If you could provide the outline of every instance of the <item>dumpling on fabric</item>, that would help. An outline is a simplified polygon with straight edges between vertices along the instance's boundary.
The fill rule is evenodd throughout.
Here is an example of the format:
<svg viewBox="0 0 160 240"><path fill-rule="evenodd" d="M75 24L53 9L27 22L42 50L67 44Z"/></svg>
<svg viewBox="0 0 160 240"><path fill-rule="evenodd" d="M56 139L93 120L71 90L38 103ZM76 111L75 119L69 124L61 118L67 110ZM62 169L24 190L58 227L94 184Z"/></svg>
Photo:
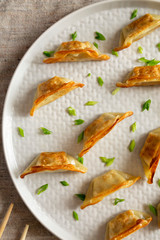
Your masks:
<svg viewBox="0 0 160 240"><path fill-rule="evenodd" d="M127 48L134 42L142 38L157 28L160 27L160 17L159 15L151 14L145 14L145 15L136 20L132 22L128 25L123 28L121 32L120 37L119 47L118 47L113 50L118 51Z"/></svg>
<svg viewBox="0 0 160 240"><path fill-rule="evenodd" d="M83 148L79 155L81 157L89 151L89 149L93 147L96 143L113 129L117 123L130 116L134 113L130 111L129 112L123 113L111 113L113 112L107 113L103 113L99 118L94 121L85 129L84 133Z"/></svg>
<svg viewBox="0 0 160 240"><path fill-rule="evenodd" d="M56 76L38 85L36 93L30 113L31 116L33 116L34 112L39 108L47 104L52 102L66 94L76 88L81 87L81 89L84 85L85 84L75 82L72 80Z"/></svg>
<svg viewBox="0 0 160 240"><path fill-rule="evenodd" d="M82 206L81 204L81 209L83 209L90 205L93 205L101 201L107 196L122 188L127 188L131 186L142 177L138 176L133 176L127 173L121 171L115 170L110 170L104 174L97 177L92 180L90 184L84 201L83 202Z"/></svg>
<svg viewBox="0 0 160 240"><path fill-rule="evenodd" d="M70 41L68 42L64 42L58 47L53 56L54 57L45 58L43 61L43 62L48 64L52 63L61 62L71 62L92 61L98 61L107 60L111 57L107 56L109 55L103 54L91 43L87 41L86 42L74 41Z"/></svg>
<svg viewBox="0 0 160 240"><path fill-rule="evenodd" d="M130 87L139 86L145 86L160 85L160 65L156 65L154 66L145 66L135 67L128 76L128 78L123 82L117 82L116 85L118 87L126 88Z"/></svg>
<svg viewBox="0 0 160 240"><path fill-rule="evenodd" d="M27 175L29 174L43 172L57 172L70 171L74 171L78 172L85 173L87 172L87 168L76 159L73 157L64 152L43 152L39 154L32 162L24 171L21 175L20 177L23 178Z"/></svg>
<svg viewBox="0 0 160 240"><path fill-rule="evenodd" d="M157 167L160 159L160 128L157 128L149 133L144 145L140 153L140 157L142 161L143 166L145 174L148 180L148 183L151 184L153 183L153 178Z"/></svg>
<svg viewBox="0 0 160 240"><path fill-rule="evenodd" d="M138 230L144 227L145 227L151 222L152 218L150 215L144 212L132 210L127 210L127 211L122 213L118 215L110 221L108 222L106 230L105 239L106 240L119 240L124 238Z"/></svg>

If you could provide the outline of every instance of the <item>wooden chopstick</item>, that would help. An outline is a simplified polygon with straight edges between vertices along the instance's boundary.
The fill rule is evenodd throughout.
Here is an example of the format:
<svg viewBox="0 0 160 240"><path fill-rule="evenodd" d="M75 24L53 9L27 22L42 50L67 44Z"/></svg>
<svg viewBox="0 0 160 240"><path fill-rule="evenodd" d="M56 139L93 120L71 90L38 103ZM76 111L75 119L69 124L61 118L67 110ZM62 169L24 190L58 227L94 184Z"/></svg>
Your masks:
<svg viewBox="0 0 160 240"><path fill-rule="evenodd" d="M0 225L0 238L1 238L6 226L8 221L14 205L15 204L11 203L4 217L4 219L3 219L1 224Z"/></svg>
<svg viewBox="0 0 160 240"><path fill-rule="evenodd" d="M22 234L20 240L25 240L26 238L27 233L28 231L29 225L26 225Z"/></svg>

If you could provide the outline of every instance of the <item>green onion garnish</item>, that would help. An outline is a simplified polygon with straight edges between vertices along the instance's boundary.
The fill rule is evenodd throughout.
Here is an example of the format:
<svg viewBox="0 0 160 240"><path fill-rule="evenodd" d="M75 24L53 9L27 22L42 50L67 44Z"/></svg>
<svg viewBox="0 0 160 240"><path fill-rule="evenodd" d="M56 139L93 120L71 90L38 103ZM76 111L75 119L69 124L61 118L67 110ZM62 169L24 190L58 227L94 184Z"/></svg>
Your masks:
<svg viewBox="0 0 160 240"><path fill-rule="evenodd" d="M130 19L132 19L136 17L137 15L138 10L136 8L132 13Z"/></svg>
<svg viewBox="0 0 160 240"><path fill-rule="evenodd" d="M99 85L102 86L103 86L104 83L101 77L98 77L97 80Z"/></svg>
<svg viewBox="0 0 160 240"><path fill-rule="evenodd" d="M102 40L102 41L105 40L106 40L106 39L103 34L99 33L100 32L95 32L96 34L95 39Z"/></svg>
<svg viewBox="0 0 160 240"><path fill-rule="evenodd" d="M79 219L78 215L74 210L73 212L73 217L77 222Z"/></svg>
<svg viewBox="0 0 160 240"><path fill-rule="evenodd" d="M135 139L131 140L129 147L129 151L132 152L133 152L133 151L135 147L135 140L133 140Z"/></svg>
<svg viewBox="0 0 160 240"><path fill-rule="evenodd" d="M85 194L75 194L75 196L77 196L80 200L84 201L85 199Z"/></svg>
<svg viewBox="0 0 160 240"><path fill-rule="evenodd" d="M151 101L150 99L148 100L144 103L142 107L142 111L144 111L146 109L148 112L150 107Z"/></svg>
<svg viewBox="0 0 160 240"><path fill-rule="evenodd" d="M53 132L43 127L39 128L42 130L43 134L48 135L52 133Z"/></svg>
<svg viewBox="0 0 160 240"><path fill-rule="evenodd" d="M36 195L37 194L38 195L45 191L46 189L47 191L48 185L49 184L44 184L46 185L43 185L37 189Z"/></svg>
<svg viewBox="0 0 160 240"><path fill-rule="evenodd" d="M138 59L138 60L142 62L146 63L146 66L153 66L158 64L159 62L160 64L160 61L158 60L154 60L156 59L149 60L143 57Z"/></svg>
<svg viewBox="0 0 160 240"><path fill-rule="evenodd" d="M152 213L156 216L157 216L157 210L153 205L149 204L149 208Z"/></svg>
<svg viewBox="0 0 160 240"><path fill-rule="evenodd" d="M112 95L114 95L121 89L119 87L117 88L116 89L112 91Z"/></svg>
<svg viewBox="0 0 160 240"><path fill-rule="evenodd" d="M106 166L110 166L113 162L115 158L116 157L111 158L101 157L100 158L103 163L105 163Z"/></svg>
<svg viewBox="0 0 160 240"><path fill-rule="evenodd" d="M91 75L91 73L89 73L88 72L87 77L90 77Z"/></svg>
<svg viewBox="0 0 160 240"><path fill-rule="evenodd" d="M87 101L89 102L85 103L85 106L92 106L98 103L97 101Z"/></svg>
<svg viewBox="0 0 160 240"><path fill-rule="evenodd" d="M53 55L55 51L44 51L43 54L48 57L52 57L50 56Z"/></svg>
<svg viewBox="0 0 160 240"><path fill-rule="evenodd" d="M75 32L71 34L71 37L73 41L75 40L77 36L77 32L75 30Z"/></svg>
<svg viewBox="0 0 160 240"><path fill-rule="evenodd" d="M65 181L60 181L60 183L64 186L69 186L69 184Z"/></svg>
<svg viewBox="0 0 160 240"><path fill-rule="evenodd" d="M126 201L124 200L126 199L115 198L114 205L116 205L120 202Z"/></svg>
<svg viewBox="0 0 160 240"><path fill-rule="evenodd" d="M82 131L78 137L78 142L77 140L78 143L82 141L84 136L84 130L83 133Z"/></svg>
<svg viewBox="0 0 160 240"><path fill-rule="evenodd" d="M138 53L142 54L143 53L143 49L140 45L137 50L138 52Z"/></svg>
<svg viewBox="0 0 160 240"><path fill-rule="evenodd" d="M75 125L80 125L84 123L84 120L80 119L76 119L78 120L74 120Z"/></svg>
<svg viewBox="0 0 160 240"><path fill-rule="evenodd" d="M119 56L117 51L112 50L112 55L115 55L117 58Z"/></svg>
<svg viewBox="0 0 160 240"><path fill-rule="evenodd" d="M69 115L74 116L76 116L76 110L74 108L70 107L68 107L67 110L69 114Z"/></svg>
<svg viewBox="0 0 160 240"><path fill-rule="evenodd" d="M18 127L18 131L20 136L23 137L24 137L24 130L22 128Z"/></svg>
<svg viewBox="0 0 160 240"><path fill-rule="evenodd" d="M83 164L83 159L84 161L83 157L79 157L79 155L77 160L82 164Z"/></svg>
<svg viewBox="0 0 160 240"><path fill-rule="evenodd" d="M134 132L136 131L136 126L137 128L136 123L135 121L131 126L131 131Z"/></svg>
<svg viewBox="0 0 160 240"><path fill-rule="evenodd" d="M98 44L95 42L93 44L98 50Z"/></svg>
<svg viewBox="0 0 160 240"><path fill-rule="evenodd" d="M157 183L160 188L160 179L158 179Z"/></svg>
<svg viewBox="0 0 160 240"><path fill-rule="evenodd" d="M160 44L159 42L156 46L160 52Z"/></svg>

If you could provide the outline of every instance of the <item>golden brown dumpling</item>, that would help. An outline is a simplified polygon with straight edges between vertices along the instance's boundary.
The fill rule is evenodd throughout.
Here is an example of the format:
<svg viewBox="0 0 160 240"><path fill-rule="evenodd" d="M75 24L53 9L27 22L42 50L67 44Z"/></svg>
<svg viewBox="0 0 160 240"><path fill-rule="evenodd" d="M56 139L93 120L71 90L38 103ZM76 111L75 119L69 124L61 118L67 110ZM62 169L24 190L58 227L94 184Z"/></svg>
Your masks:
<svg viewBox="0 0 160 240"><path fill-rule="evenodd" d="M106 113L102 114L99 118L94 121L85 129L84 134L84 145L82 150L79 155L81 157L89 151L89 149L93 147L96 143L98 141L111 131L116 124L121 121L127 117L131 116L134 113L130 111L129 112L123 113Z"/></svg>
<svg viewBox="0 0 160 240"><path fill-rule="evenodd" d="M56 76L38 85L36 94L34 100L32 108L30 112L30 115L33 116L35 110L36 110L42 106L54 101L60 97L66 94L76 88L85 86L81 83L77 83L69 79L64 78Z"/></svg>
<svg viewBox="0 0 160 240"><path fill-rule="evenodd" d="M157 211L158 221L158 226L160 229L160 202L157 207Z"/></svg>
<svg viewBox="0 0 160 240"><path fill-rule="evenodd" d="M158 128L150 132L140 153L140 157L142 161L143 166L145 174L148 180L148 183L151 184L153 183L153 178L157 167L159 162L160 156L160 128Z"/></svg>
<svg viewBox="0 0 160 240"><path fill-rule="evenodd" d="M116 216L115 218L108 222L106 230L105 240L119 240L124 238L136 231L146 226L151 222L152 218L149 214L139 211L132 210L128 210L128 211L122 213Z"/></svg>
<svg viewBox="0 0 160 240"><path fill-rule="evenodd" d="M103 54L91 43L87 41L85 42L74 41L70 41L68 42L63 42L58 48L54 54L54 56L49 58L44 59L43 62L49 64L49 63L62 62L88 61L97 61L108 60L110 57L107 55Z"/></svg>
<svg viewBox="0 0 160 240"><path fill-rule="evenodd" d="M103 198L112 193L122 188L126 188L132 186L135 182L141 178L142 177L137 176L137 177L131 175L127 173L122 172L117 170L111 170L102 175L97 177L92 180L90 184L84 201L82 205L81 204L81 209L83 209L88 206L91 205L93 205L103 200Z"/></svg>
<svg viewBox="0 0 160 240"><path fill-rule="evenodd" d="M119 51L125 48L128 48L133 42L138 40L142 38L157 28L160 27L160 17L159 15L149 14L145 14L145 15L136 20L132 22L121 30L120 40L119 47L118 47L113 50L118 51Z"/></svg>
<svg viewBox="0 0 160 240"><path fill-rule="evenodd" d="M123 82L117 82L116 85L117 87L121 87L125 88L137 86L147 86L156 85L160 85L160 65L156 65L154 66L145 66L135 67L131 73L129 74L128 79Z"/></svg>
<svg viewBox="0 0 160 240"><path fill-rule="evenodd" d="M20 177L23 178L27 175L30 174L35 173L48 171L51 172L60 171L58 172L69 171L74 171L83 173L87 172L87 168L76 159L64 152L43 152L35 158L32 162L24 171L21 175Z"/></svg>

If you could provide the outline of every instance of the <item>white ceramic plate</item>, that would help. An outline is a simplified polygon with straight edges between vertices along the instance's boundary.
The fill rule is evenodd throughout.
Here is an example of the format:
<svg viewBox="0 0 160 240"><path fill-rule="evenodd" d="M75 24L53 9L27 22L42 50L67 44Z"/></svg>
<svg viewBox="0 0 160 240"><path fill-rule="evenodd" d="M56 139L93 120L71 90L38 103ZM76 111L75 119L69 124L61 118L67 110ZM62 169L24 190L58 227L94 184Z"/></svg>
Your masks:
<svg viewBox="0 0 160 240"><path fill-rule="evenodd" d="M156 205L159 201L160 193L156 182L159 176L157 171L152 185L147 185L139 157L139 153L149 131L159 126L160 113L159 108L159 87L145 87L122 89L114 96L110 95L117 81L121 81L133 67L140 64L136 60L143 56L149 59L155 58L160 60L160 53L156 47L159 42L160 29L155 30L154 32L135 43L129 48L120 52L118 58L110 54L112 49L118 45L120 29L131 21L130 16L133 10L138 8L138 18L148 12L160 14L160 5L158 1L106 1L89 6L77 11L62 19L50 28L32 45L23 58L13 76L6 98L3 115L3 142L7 165L13 181L24 202L41 223L49 230L62 239L69 240L92 240L103 239L107 221L122 211L129 209L136 209L148 212L148 204ZM28 176L23 180L18 176L37 154L43 151L65 151L74 156L78 154L83 145L77 143L77 136L90 122L103 112L124 112L132 109L134 115L118 124L110 133L96 144L84 158L84 163L88 168L87 174L73 173L43 173ZM95 42L94 32L98 31L106 35L106 41L96 41L99 45L100 50L111 55L110 61L96 62L60 63L47 65L42 63L43 57L41 53L45 50L54 50L61 42L70 40L70 36L76 30L78 34L77 40ZM74 197L74 193L85 193L91 179L113 168L118 169L136 175L141 175L143 179L128 189L123 189L107 197L101 202L84 210L80 210L81 201ZM34 117L30 117L29 113L37 84L56 75L69 78L85 83L84 89L77 89L48 105L43 107L36 112ZM159 231L157 227L157 221L154 216L152 223L147 227L131 235L127 239L159 240ZM114 164L107 168L99 159L100 156L115 157ZM152 101L150 111L141 112L141 104L150 98ZM35 193L36 189L47 182L49 186L47 191L38 196ZM74 107L78 113L76 117L69 116L65 109L70 106ZM39 127L46 127L54 132L48 136L40 134ZM131 139L135 139L136 147L133 153L128 152L128 146ZM74 126L73 119L84 118L85 124L78 126ZM125 198L125 202L113 206L114 197ZM99 101L97 105L90 107L83 106L88 100ZM135 133L130 133L130 125L136 121L138 127ZM24 129L25 137L21 138L16 131L18 126ZM97 76L101 76L105 84L101 88L97 83ZM72 216L73 209L79 214L79 222L75 221ZM62 179L70 183L69 187L64 187L59 183ZM140 46L144 47L144 54L138 54L136 49ZM90 71L91 77L85 77Z"/></svg>

